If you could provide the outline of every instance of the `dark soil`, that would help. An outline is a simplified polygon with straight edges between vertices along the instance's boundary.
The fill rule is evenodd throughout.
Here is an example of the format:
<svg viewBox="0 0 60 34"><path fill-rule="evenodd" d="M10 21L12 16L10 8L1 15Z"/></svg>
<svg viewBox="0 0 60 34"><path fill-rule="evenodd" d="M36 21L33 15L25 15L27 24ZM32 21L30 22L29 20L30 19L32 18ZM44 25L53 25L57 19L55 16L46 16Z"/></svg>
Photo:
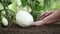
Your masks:
<svg viewBox="0 0 60 34"><path fill-rule="evenodd" d="M47 25L40 27L35 27L31 26L33 27L23 28L15 24L13 25L8 27L4 27L0 30L0 34L60 34L60 25L52 24L54 25Z"/></svg>

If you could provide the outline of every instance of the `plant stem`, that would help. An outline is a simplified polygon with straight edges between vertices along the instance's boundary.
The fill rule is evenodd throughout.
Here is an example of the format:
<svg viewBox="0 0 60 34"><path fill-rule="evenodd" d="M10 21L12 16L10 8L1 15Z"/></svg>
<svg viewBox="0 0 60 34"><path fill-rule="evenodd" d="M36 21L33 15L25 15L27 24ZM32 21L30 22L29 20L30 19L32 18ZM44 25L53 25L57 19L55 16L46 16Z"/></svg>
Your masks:
<svg viewBox="0 0 60 34"><path fill-rule="evenodd" d="M52 0L44 0L44 11L48 10L48 7L51 1Z"/></svg>
<svg viewBox="0 0 60 34"><path fill-rule="evenodd" d="M48 10L47 9L47 0L44 0L44 11Z"/></svg>
<svg viewBox="0 0 60 34"><path fill-rule="evenodd" d="M0 12L0 24L2 22L1 13L1 9Z"/></svg>
<svg viewBox="0 0 60 34"><path fill-rule="evenodd" d="M4 4L6 3L5 0L2 0L2 4L6 13L6 17L9 21L9 17L6 5Z"/></svg>

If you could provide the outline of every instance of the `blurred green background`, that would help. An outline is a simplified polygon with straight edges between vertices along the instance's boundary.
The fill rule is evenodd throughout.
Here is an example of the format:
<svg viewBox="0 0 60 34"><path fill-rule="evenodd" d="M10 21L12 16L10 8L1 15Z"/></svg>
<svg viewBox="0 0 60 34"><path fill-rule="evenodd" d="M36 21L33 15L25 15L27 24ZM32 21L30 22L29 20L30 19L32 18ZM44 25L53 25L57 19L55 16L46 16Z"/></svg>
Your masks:
<svg viewBox="0 0 60 34"><path fill-rule="evenodd" d="M15 17L15 15L18 11L23 9L26 10L27 8L28 11L32 11L29 13L33 16L34 20L34 21L38 21L41 13L45 11L56 10L60 8L60 0L0 0L0 24L3 17L7 18L10 24L12 24ZM24 9L24 7L25 7L25 8Z"/></svg>

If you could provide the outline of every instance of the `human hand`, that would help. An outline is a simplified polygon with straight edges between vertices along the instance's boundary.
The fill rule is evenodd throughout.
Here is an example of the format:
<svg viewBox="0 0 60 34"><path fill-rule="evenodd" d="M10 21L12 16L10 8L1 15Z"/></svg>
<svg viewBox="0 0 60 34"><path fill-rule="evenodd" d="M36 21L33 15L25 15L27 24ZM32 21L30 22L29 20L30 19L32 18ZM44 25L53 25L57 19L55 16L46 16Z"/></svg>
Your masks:
<svg viewBox="0 0 60 34"><path fill-rule="evenodd" d="M49 24L44 20L43 19L47 17L53 13L53 11L48 11L50 12L43 12L40 17L40 21L37 21L31 24L34 26L43 26L45 24Z"/></svg>
<svg viewBox="0 0 60 34"><path fill-rule="evenodd" d="M42 12L41 17L40 15L40 20L41 20L50 15L55 11L49 11L47 12Z"/></svg>

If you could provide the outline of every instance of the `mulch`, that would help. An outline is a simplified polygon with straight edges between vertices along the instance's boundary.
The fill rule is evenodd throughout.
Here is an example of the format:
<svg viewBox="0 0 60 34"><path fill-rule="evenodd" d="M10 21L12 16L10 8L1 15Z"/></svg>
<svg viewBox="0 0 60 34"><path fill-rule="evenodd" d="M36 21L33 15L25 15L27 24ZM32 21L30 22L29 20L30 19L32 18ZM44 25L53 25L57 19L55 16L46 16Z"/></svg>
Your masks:
<svg viewBox="0 0 60 34"><path fill-rule="evenodd" d="M0 34L60 34L60 25L52 24L53 25L48 25L36 27L32 26L27 28L23 28L15 24L13 25L8 27L4 27L1 29L0 30Z"/></svg>

